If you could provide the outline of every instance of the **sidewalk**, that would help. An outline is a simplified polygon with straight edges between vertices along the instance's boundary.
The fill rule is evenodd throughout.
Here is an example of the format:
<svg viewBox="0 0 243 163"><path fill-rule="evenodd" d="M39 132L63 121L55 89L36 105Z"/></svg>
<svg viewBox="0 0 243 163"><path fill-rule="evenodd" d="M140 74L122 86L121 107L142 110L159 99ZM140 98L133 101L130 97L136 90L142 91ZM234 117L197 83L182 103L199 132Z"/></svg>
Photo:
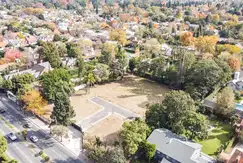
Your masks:
<svg viewBox="0 0 243 163"><path fill-rule="evenodd" d="M58 138L52 137L54 138L60 143L68 149L74 154L81 159L85 161L85 163L89 163L90 162L87 158L82 152L81 154L81 132L77 131L76 129L71 126L69 126L68 129L68 138L64 138L63 136L62 143ZM32 118L28 118L29 122L30 121L36 125L47 133L49 134L50 132L50 128L43 122L37 118L33 117Z"/></svg>

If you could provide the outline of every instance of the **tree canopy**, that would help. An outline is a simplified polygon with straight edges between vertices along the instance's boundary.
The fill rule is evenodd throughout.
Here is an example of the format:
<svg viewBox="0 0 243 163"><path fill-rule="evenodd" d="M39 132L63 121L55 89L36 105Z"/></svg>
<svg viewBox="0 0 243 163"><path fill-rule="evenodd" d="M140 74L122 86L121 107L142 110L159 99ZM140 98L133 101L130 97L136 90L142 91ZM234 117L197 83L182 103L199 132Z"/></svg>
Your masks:
<svg viewBox="0 0 243 163"><path fill-rule="evenodd" d="M148 110L146 112L146 122L152 129L161 128L166 128L178 134L186 134L191 138L205 138L205 135L207 135L207 123L204 117L203 116L196 113L196 108L194 100L186 93L182 91L171 91L167 93L166 93L165 97L162 103L160 104L156 104L149 106Z"/></svg>
<svg viewBox="0 0 243 163"><path fill-rule="evenodd" d="M123 143L125 153L129 156L130 155L135 154L142 142L146 140L147 136L149 135L151 131L147 124L140 119L136 119L136 120L129 122L124 122L121 132L121 136Z"/></svg>

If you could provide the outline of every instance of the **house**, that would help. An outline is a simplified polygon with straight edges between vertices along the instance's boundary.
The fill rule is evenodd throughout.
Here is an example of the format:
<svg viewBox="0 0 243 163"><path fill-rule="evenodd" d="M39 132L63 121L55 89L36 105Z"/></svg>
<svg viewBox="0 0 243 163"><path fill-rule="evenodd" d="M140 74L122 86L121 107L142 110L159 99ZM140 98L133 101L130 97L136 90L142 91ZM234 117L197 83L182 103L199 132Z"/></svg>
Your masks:
<svg viewBox="0 0 243 163"><path fill-rule="evenodd" d="M224 161L227 163L243 163L243 152L237 149L236 149L230 158L231 159Z"/></svg>
<svg viewBox="0 0 243 163"><path fill-rule="evenodd" d="M148 137L147 141L152 144L156 144L156 150L155 159L157 163L212 163L216 161L211 157L201 152L202 146L200 144L190 141L185 138L181 136L179 136L166 129L155 129L149 137Z"/></svg>
<svg viewBox="0 0 243 163"><path fill-rule="evenodd" d="M235 72L234 77L234 79L229 82L228 82L227 86L231 87L234 91L235 90L242 91L243 89L243 71L239 71L241 72Z"/></svg>
<svg viewBox="0 0 243 163"><path fill-rule="evenodd" d="M22 74L26 74L28 73L34 75L35 78L37 78L45 72L48 72L52 70L51 66L49 62L42 62L44 63L40 63L35 65L31 68L26 70L20 71L15 72L4 76L4 79L7 80L12 78L13 76Z"/></svg>

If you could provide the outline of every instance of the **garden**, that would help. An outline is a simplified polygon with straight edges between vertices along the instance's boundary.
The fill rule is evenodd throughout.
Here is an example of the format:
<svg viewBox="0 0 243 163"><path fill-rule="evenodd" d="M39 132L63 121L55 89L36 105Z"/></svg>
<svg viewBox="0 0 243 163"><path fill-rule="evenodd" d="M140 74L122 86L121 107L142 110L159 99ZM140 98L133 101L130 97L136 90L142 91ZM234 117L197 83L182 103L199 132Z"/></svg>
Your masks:
<svg viewBox="0 0 243 163"><path fill-rule="evenodd" d="M215 157L223 150L228 150L231 146L233 142L233 136L232 127L228 124L215 120L209 120L211 127L210 131L211 130L207 139L206 140L198 141L198 143L202 145L202 152L209 155L213 157Z"/></svg>

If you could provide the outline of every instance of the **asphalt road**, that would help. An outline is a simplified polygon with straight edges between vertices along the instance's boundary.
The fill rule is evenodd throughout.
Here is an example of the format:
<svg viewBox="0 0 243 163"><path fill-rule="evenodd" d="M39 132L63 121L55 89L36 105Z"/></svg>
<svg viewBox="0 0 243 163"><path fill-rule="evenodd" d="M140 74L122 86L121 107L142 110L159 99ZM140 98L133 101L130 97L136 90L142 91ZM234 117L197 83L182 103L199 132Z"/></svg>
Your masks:
<svg viewBox="0 0 243 163"><path fill-rule="evenodd" d="M8 139L6 135L10 133L10 132L14 133L15 131L12 129L7 125L6 125L4 121L0 120L0 131L3 136L5 136L7 140L8 140L8 147L7 152L6 152L8 156L17 160L18 160L19 163L36 163L41 162L41 159L39 157L35 157L36 152L32 149L30 149L27 143L23 142L19 136L17 134L18 140L14 141L14 142L9 139Z"/></svg>
<svg viewBox="0 0 243 163"><path fill-rule="evenodd" d="M54 139L52 138L41 129L37 126L31 122L29 122L32 126L31 130L29 131L28 132L27 137L28 137L32 135L38 136L39 140L35 145L40 149L44 151L51 159L53 161L57 163L83 163L81 160L65 147ZM11 101L7 99L8 100L1 100L0 103L0 108L2 108L6 109L6 111L2 116L20 131L24 130L23 125L28 120L19 112L19 108L16 104Z"/></svg>

